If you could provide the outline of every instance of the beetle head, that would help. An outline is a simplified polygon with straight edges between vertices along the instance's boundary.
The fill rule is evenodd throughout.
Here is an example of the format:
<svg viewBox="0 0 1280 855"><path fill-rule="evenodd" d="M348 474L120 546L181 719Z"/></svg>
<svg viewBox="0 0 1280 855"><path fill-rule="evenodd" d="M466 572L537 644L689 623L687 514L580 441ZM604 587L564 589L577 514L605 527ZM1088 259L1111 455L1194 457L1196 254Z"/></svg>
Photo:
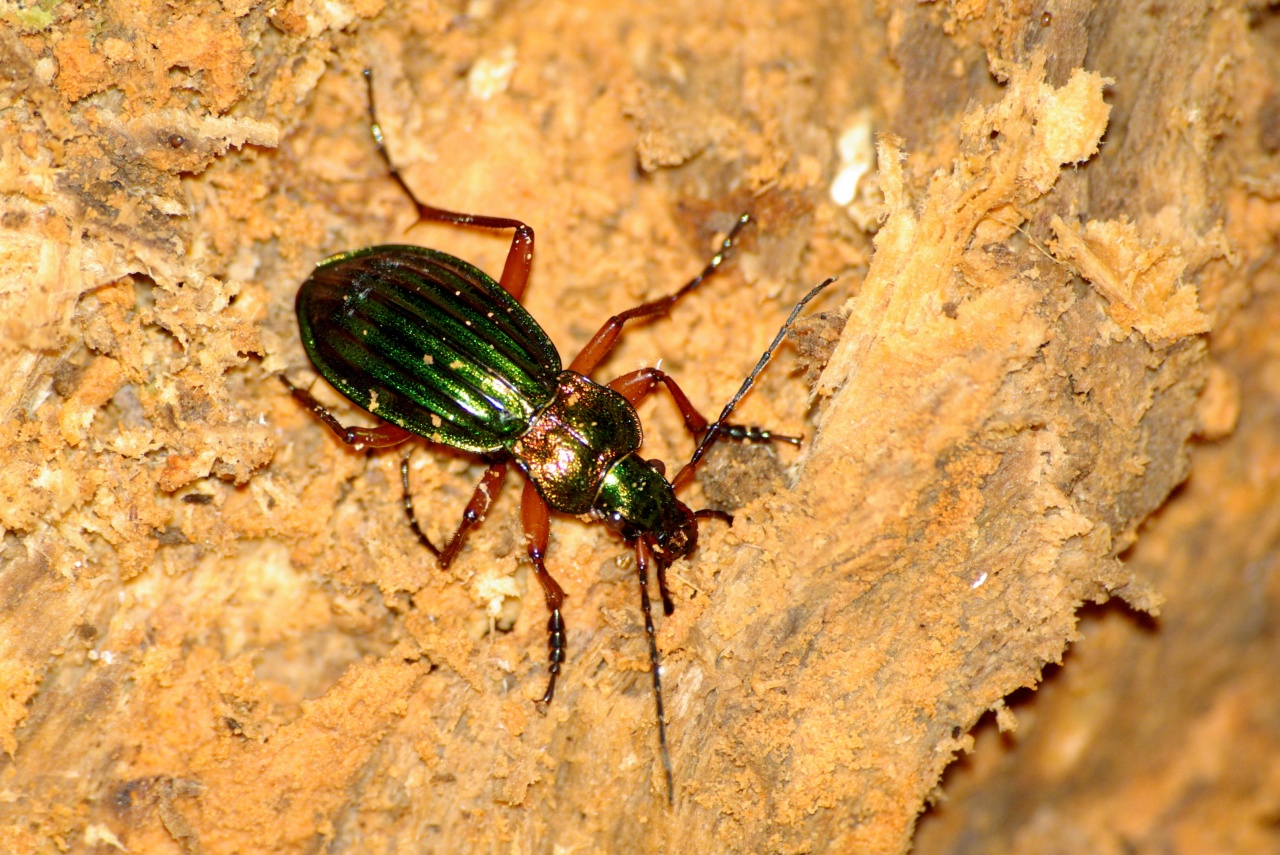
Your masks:
<svg viewBox="0 0 1280 855"><path fill-rule="evenodd" d="M674 506L666 517L662 526L647 536L655 558L664 569L676 560L690 555L696 547L698 532L697 521L692 511L672 495Z"/></svg>
<svg viewBox="0 0 1280 855"><path fill-rule="evenodd" d="M606 475L596 501L595 514L628 541L644 538L651 548L655 558L664 568L676 560L690 554L697 544L697 523L694 513L679 500L658 467L634 455L629 455L616 462Z"/></svg>

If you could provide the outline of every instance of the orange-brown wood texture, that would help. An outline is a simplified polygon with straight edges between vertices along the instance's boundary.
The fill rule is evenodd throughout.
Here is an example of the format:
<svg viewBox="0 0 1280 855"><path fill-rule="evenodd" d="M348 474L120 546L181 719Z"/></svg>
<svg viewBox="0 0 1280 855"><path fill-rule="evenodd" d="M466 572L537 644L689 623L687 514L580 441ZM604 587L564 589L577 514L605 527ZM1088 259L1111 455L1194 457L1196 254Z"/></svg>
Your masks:
<svg viewBox="0 0 1280 855"><path fill-rule="evenodd" d="M1280 348L1276 237L1280 230L1280 12L1264 2L571 2L562 0L131 2L11 4L0 9L0 851L20 852L907 852L1260 852L1280 847L1280 687L1275 684L1280 594ZM312 381L292 312L295 289L324 255L376 243L416 242L449 251L497 275L510 239L415 220L370 140L362 69L370 67L391 158L423 201L451 209L523 219L538 235L527 305L567 357L611 314L669 292L697 272L742 211L756 221L725 268L665 319L632 329L595 376L602 381L658 361L709 416L733 394L796 300L821 278L841 275L741 408L741 419L806 438L802 448L720 446L685 498L732 511L734 524L704 523L696 554L670 568L677 611L658 624L676 797L667 805L633 565L605 526L554 517L547 564L567 592L568 660L547 716L534 707L546 681L546 611L520 536L520 477L511 477L453 565L441 572L404 523L397 452L354 453L294 402L275 374ZM412 488L425 527L439 543L455 524L486 464L423 445L412 451ZM647 454L674 471L693 449L675 406L657 394L642 404ZM363 418L320 382L312 391L344 419Z"/></svg>

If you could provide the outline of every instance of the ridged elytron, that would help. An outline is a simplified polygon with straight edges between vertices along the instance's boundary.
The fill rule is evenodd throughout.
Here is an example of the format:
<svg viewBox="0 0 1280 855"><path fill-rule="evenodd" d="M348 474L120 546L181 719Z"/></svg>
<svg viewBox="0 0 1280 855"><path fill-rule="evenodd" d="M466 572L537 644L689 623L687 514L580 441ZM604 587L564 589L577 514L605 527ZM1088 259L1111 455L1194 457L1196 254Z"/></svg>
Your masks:
<svg viewBox="0 0 1280 855"><path fill-rule="evenodd" d="M345 427L307 391L284 379L293 396L356 449L395 446L417 437L481 456L489 465L446 546L437 548L419 526L410 498L407 455L401 465L405 510L414 533L445 569L456 558L470 529L484 519L513 462L527 477L520 507L528 554L548 607L549 682L539 704L550 703L565 656L564 592L545 566L550 510L601 520L634 547L652 669L660 743L670 800L673 796L657 650L647 584L649 565L654 563L665 614L674 611L666 580L666 567L695 550L700 518L729 516L717 510L693 511L676 497L676 490L688 482L706 446L717 438L798 443L798 439L724 421L763 365L764 359L717 422L710 425L671 378L656 368L641 368L601 386L587 377L613 347L627 321L660 317L718 268L749 218L742 215L704 270L676 292L610 317L564 371L554 344L520 303L533 261L534 231L516 219L462 214L419 203L389 158L373 108L372 83L368 71L371 131L391 176L417 207L419 221L438 221L481 229L515 230L499 282L463 260L429 248L403 245L376 246L336 255L322 261L297 292L296 309L303 345L317 372L348 399L384 422L376 427ZM641 458L642 428L634 406L660 384L666 386L690 432L701 440L694 458L671 483L661 462Z"/></svg>

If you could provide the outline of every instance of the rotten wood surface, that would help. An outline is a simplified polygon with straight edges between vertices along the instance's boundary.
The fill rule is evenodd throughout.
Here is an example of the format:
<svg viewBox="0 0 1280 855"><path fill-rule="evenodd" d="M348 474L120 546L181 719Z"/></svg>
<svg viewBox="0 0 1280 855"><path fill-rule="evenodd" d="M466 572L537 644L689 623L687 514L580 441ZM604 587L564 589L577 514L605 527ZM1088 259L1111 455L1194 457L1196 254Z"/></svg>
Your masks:
<svg viewBox="0 0 1280 855"><path fill-rule="evenodd" d="M1211 639L1212 745L1274 747L1279 736L1259 665L1267 633L1213 632L1254 597L1276 601L1273 576L1181 597L1194 565L1176 519L1202 533L1225 483L1250 483L1213 532L1212 580L1275 552L1267 500L1276 443L1263 413L1277 401L1268 323L1277 227L1277 16L1242 3L1150 6L1069 1L1028 12L993 3L524 3L296 3L126 4L25 11L0 32L0 364L8 381L0 393L0 834L17 852L574 851L904 852L953 759L979 745L973 766L952 777L958 800L925 819L920 851L999 851L1056 841L1070 852L1125 845L1195 853L1219 816L1274 818L1276 775L1227 775L1245 795L1186 814L1174 838L1154 818L1195 796L1200 767L1175 762L1180 734L1205 718L1196 692L1162 692L1150 668L1196 669L1200 639ZM537 258L526 304L568 356L612 313L669 291L695 273L741 211L758 225L722 273L665 319L628 333L598 379L661 360L705 413L718 412L800 295L829 274L842 274L811 323L743 405L743 419L807 437L803 449L718 449L689 498L733 510L733 526L705 525L695 557L672 567L677 611L659 625L677 799L666 807L633 569L604 527L556 518L547 563L567 591L568 663L548 716L534 711L545 680L545 611L523 558L514 477L451 570L440 573L403 523L397 453L354 454L294 403L273 374L310 378L291 311L297 286L325 254L377 243L422 242L498 272L508 239L433 225L419 228L369 142L361 69L371 66L391 155L422 199L446 208L524 219L537 231ZM990 710L1003 730L1025 717L1004 705L1076 641L1082 604L1124 601L1114 655L1083 660L1084 689L1051 689L1024 749L975 727ZM423 446L413 452L414 496L434 537L452 527L484 465ZM673 406L645 404L646 453L675 466L692 451ZM1075 838L1036 810L1067 779L1088 820ZM1149 800L1144 821L1126 824L1105 806L1116 792ZM1070 764L1041 762L1061 732L1087 734ZM1129 732L1158 698L1164 727L1132 741L1104 736ZM1091 791L1088 768L1124 769L1124 783ZM1191 471L1191 485L1149 529L1142 527ZM1216 441L1203 475L1192 447ZM1173 767L1185 788L1154 786ZM355 421L330 389L315 393Z"/></svg>

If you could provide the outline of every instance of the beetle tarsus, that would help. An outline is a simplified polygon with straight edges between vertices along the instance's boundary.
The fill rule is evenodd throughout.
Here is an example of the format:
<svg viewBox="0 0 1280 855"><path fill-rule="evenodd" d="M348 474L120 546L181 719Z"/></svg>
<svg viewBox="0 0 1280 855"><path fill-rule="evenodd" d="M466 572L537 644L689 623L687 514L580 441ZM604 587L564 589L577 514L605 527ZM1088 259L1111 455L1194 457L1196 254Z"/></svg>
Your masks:
<svg viewBox="0 0 1280 855"><path fill-rule="evenodd" d="M751 443L783 442L798 446L803 442L800 437L778 434L762 427L733 423L726 423L721 426L716 438Z"/></svg>
<svg viewBox="0 0 1280 855"><path fill-rule="evenodd" d="M541 699L537 702L544 712L553 699L557 678L561 670L562 664L565 660L566 641L565 636L565 626L561 612L558 608L553 610L548 620L549 681L546 689Z"/></svg>
<svg viewBox="0 0 1280 855"><path fill-rule="evenodd" d="M665 616L671 616L674 612L674 603L669 591L666 575L666 565L660 560L656 562L657 566L656 574L659 588L660 595L663 605L663 611Z"/></svg>
<svg viewBox="0 0 1280 855"><path fill-rule="evenodd" d="M403 489L403 505L410 526L421 544L426 548L439 560L441 552L432 542L421 528L417 520L412 501L409 478L409 454L404 454L401 461L401 477Z"/></svg>
<svg viewBox="0 0 1280 855"><path fill-rule="evenodd" d="M702 519L717 519L722 521L731 526L735 517L727 512L716 509L707 508L694 511L695 518Z"/></svg>

